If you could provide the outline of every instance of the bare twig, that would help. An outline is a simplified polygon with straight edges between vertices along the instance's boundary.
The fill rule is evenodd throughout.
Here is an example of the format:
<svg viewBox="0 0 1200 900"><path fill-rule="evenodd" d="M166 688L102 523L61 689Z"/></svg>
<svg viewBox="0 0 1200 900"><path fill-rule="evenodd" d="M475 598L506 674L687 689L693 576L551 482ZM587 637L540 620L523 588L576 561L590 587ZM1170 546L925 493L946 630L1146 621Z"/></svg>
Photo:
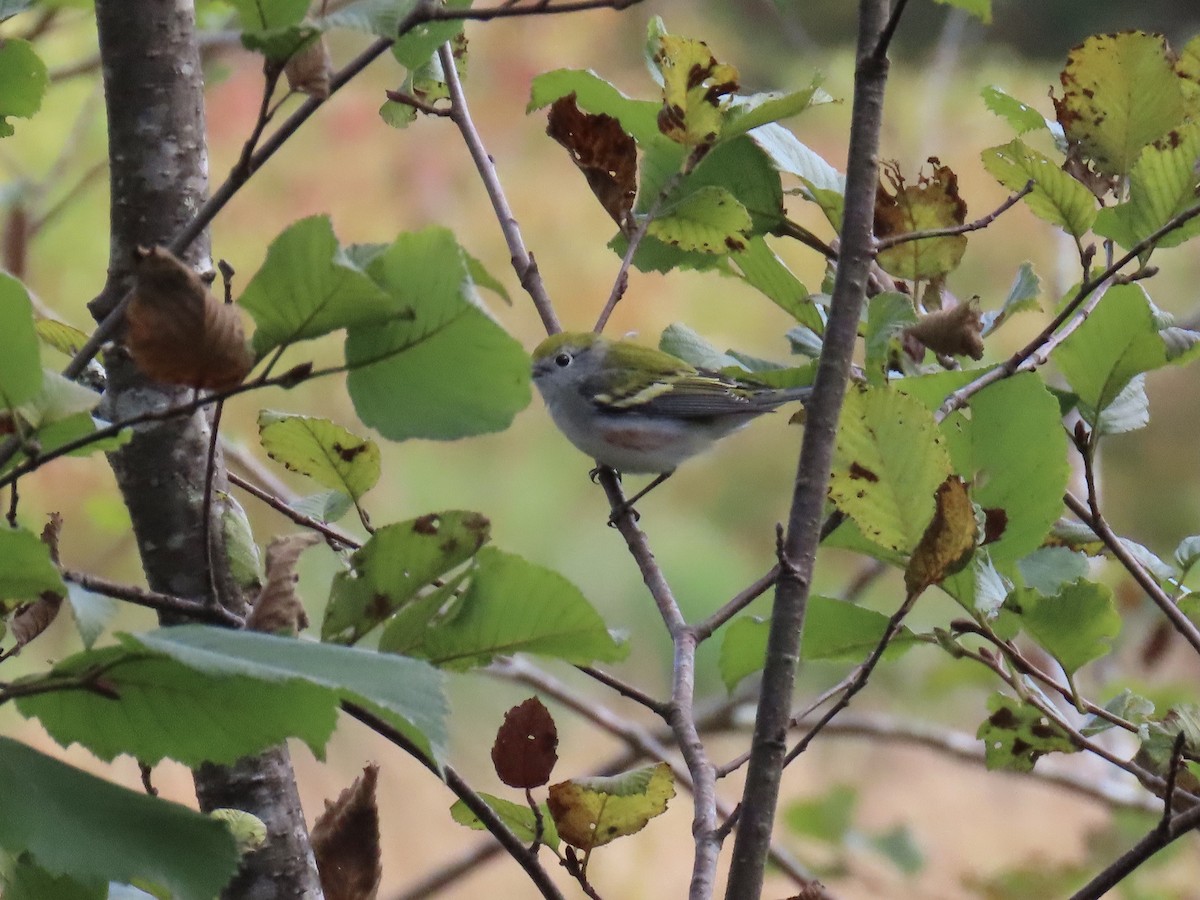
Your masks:
<svg viewBox="0 0 1200 900"><path fill-rule="evenodd" d="M347 548L356 550L362 546L361 542L333 526L299 512L292 507L288 501L255 484L248 479L233 472L227 472L228 478L231 484L238 486L286 517L296 524L321 534L335 549Z"/></svg>
<svg viewBox="0 0 1200 900"><path fill-rule="evenodd" d="M593 330L596 334L602 332L617 304L624 295L628 285L628 274L638 248L648 232L649 228L660 212L666 198L676 187L683 175L677 173L665 182L654 202L640 220L637 226L628 237L628 245L623 256L608 299L599 316Z"/></svg>
<svg viewBox="0 0 1200 900"><path fill-rule="evenodd" d="M591 666L576 666L579 671L615 691L625 698L638 703L657 715L665 719L668 713L667 705L624 681Z"/></svg>
<svg viewBox="0 0 1200 900"><path fill-rule="evenodd" d="M1131 873L1157 852L1200 825L1200 805L1172 818L1167 828L1155 827L1139 842L1072 896L1071 900L1099 900Z"/></svg>
<svg viewBox="0 0 1200 900"><path fill-rule="evenodd" d="M522 286L530 296L547 332L552 334L562 330L534 258L526 247L519 227L499 180L494 161L486 149L470 115L462 85L456 70L452 51L447 43L438 50L451 102L449 117L459 130L483 182L509 249L513 265Z"/></svg>
<svg viewBox="0 0 1200 900"><path fill-rule="evenodd" d="M1171 623L1177 632L1186 639L1196 652L1200 654L1200 629L1184 614L1141 563L1135 558L1108 525L1104 517L1096 517L1085 503L1069 493L1064 498L1068 508L1101 539L1111 553L1129 573Z"/></svg>
<svg viewBox="0 0 1200 900"><path fill-rule="evenodd" d="M750 812L739 821L726 890L729 900L761 895L766 856L777 807L800 637L807 608L838 421L848 379L871 261L875 194L878 177L877 154L887 73L887 3L883 0L860 0L858 49L842 233L830 315L804 431L771 620L765 666L741 808ZM893 15L894 22L905 4L900 0Z"/></svg>
<svg viewBox="0 0 1200 900"><path fill-rule="evenodd" d="M1042 364L1049 355L1047 346L1055 346L1064 336L1055 334L1095 292L1117 277L1125 266L1139 258L1141 254L1153 248L1164 237L1200 215L1200 204L1196 204L1178 214L1119 258L1111 262L1102 272L1086 280L1048 325L1034 338L1007 360L973 381L950 394L937 412L939 422L952 412L965 406L970 397L987 386L1016 373ZM1071 328L1076 328L1081 322L1077 320ZM1085 309L1094 308L1094 302Z"/></svg>
<svg viewBox="0 0 1200 900"><path fill-rule="evenodd" d="M774 585L779 573L779 566L776 565L705 619L692 627L697 643L707 640L712 634Z"/></svg>
<svg viewBox="0 0 1200 900"><path fill-rule="evenodd" d="M182 616L204 622L238 628L243 625L242 618L221 606L164 594L147 589L119 583L87 573L64 569L60 572L64 580L78 585L88 591L128 602L164 613Z"/></svg>
<svg viewBox="0 0 1200 900"><path fill-rule="evenodd" d="M904 233L876 241L876 251L879 252L907 242L931 238L960 235L985 228L1032 191L1036 183L1031 178L1022 189L1009 197L998 207L987 215L972 222L957 226Z"/></svg>

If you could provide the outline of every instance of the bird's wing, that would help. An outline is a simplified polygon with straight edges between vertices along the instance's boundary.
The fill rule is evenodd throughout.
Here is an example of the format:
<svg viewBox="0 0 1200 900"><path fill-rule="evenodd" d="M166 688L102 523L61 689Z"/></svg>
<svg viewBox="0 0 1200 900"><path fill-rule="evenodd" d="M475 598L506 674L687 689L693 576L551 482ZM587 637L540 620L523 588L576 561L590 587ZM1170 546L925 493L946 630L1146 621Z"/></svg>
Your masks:
<svg viewBox="0 0 1200 900"><path fill-rule="evenodd" d="M638 391L621 394L605 390L591 391L597 409L614 414L631 413L685 419L699 419L761 412L770 407L753 402L753 394L742 389L734 382L714 373L696 372L671 381L656 381Z"/></svg>

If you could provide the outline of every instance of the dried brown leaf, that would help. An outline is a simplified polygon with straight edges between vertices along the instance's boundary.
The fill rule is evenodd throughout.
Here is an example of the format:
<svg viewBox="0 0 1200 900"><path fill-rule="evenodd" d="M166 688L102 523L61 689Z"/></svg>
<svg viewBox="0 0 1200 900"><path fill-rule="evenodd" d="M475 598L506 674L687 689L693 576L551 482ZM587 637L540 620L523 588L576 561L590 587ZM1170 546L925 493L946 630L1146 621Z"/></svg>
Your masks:
<svg viewBox="0 0 1200 900"><path fill-rule="evenodd" d="M305 549L320 542L319 536L310 532L305 532L274 538L266 549L265 583L254 604L245 626L249 630L271 633L295 634L307 627L309 623L305 610L295 591L297 576L295 569L299 558Z"/></svg>
<svg viewBox="0 0 1200 900"><path fill-rule="evenodd" d="M211 294L203 280L188 266L164 248L157 247L140 251L134 294L126 314L126 343L139 370L155 380L202 389L220 390L238 385L255 362L245 339L239 314L235 308L224 304Z"/></svg>
<svg viewBox="0 0 1200 900"><path fill-rule="evenodd" d="M372 900L376 897L381 877L379 819L375 793L379 766L371 764L364 767L363 774L333 802L327 801L325 811L314 824L311 833L311 842L326 900Z"/></svg>
<svg viewBox="0 0 1200 900"><path fill-rule="evenodd" d="M321 35L287 60L284 70L289 86L292 90L323 100L329 97L330 89L330 79L333 66L324 35Z"/></svg>
<svg viewBox="0 0 1200 900"><path fill-rule="evenodd" d="M937 488L935 514L912 555L905 574L905 584L910 596L922 592L925 588L939 583L950 575L958 571L968 562L975 547L977 528L973 507L965 483L959 476L951 475Z"/></svg>
<svg viewBox="0 0 1200 900"><path fill-rule="evenodd" d="M555 723L550 713L535 696L508 710L498 731L491 753L497 775L506 785L516 788L531 788L546 784L557 761L556 749L558 741Z"/></svg>
<svg viewBox="0 0 1200 900"><path fill-rule="evenodd" d="M905 336L916 340L936 353L952 356L967 356L978 361L984 355L984 343L982 337L982 320L977 301L973 299L965 303L928 313L904 331Z"/></svg>
<svg viewBox="0 0 1200 900"><path fill-rule="evenodd" d="M568 150L574 162L584 175L591 189L604 208L619 226L625 227L635 199L637 170L636 145L632 137L623 130L618 120L606 114L588 114L578 109L575 93L557 100L551 105L548 115L547 134Z"/></svg>

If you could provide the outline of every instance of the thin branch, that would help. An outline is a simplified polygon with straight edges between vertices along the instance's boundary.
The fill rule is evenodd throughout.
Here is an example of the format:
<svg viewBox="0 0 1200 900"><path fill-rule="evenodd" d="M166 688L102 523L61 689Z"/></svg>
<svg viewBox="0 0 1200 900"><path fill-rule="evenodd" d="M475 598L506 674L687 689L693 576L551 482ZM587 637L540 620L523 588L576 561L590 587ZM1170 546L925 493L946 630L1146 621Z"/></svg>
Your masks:
<svg viewBox="0 0 1200 900"><path fill-rule="evenodd" d="M362 543L333 526L297 511L287 501L255 484L246 478L231 471L226 474L230 483L239 487L286 517L299 526L312 530L320 534L336 549L346 548L359 549Z"/></svg>
<svg viewBox="0 0 1200 900"><path fill-rule="evenodd" d="M886 57L885 0L860 0L856 67L843 222L831 308L802 441L785 538L782 547L763 678L741 808L750 812L739 821L726 890L727 900L758 897L762 891L767 851L775 819L801 634L808 605L837 428L852 361L871 262L875 191L878 181L878 148L888 64Z"/></svg>
<svg viewBox="0 0 1200 900"><path fill-rule="evenodd" d="M1060 342L1064 336L1055 334L1091 295L1111 280L1116 278L1124 267L1152 248L1164 237L1200 215L1200 204L1196 204L1173 217L1161 227L1130 249L1126 254L1110 263L1103 271L1082 283L1072 298L1040 333L1010 358L973 381L950 394L936 413L939 421L966 404L970 397L987 386L1021 371L1041 364L1050 356L1046 348L1051 341ZM1077 319L1071 330L1080 324Z"/></svg>
<svg viewBox="0 0 1200 900"><path fill-rule="evenodd" d="M1073 895L1071 900L1098 900L1157 852L1200 825L1200 805L1174 817L1167 828L1154 827L1145 837Z"/></svg>
<svg viewBox="0 0 1200 900"><path fill-rule="evenodd" d="M403 733L365 708L353 703L344 701L341 709L406 752L445 783L451 790L470 810L513 858L526 872L543 897L555 900L566 900L537 858L473 789L449 765L440 765L431 759Z"/></svg>
<svg viewBox="0 0 1200 900"><path fill-rule="evenodd" d="M15 466L0 478L0 487L13 483L17 479L36 470L53 460L100 441L118 436L124 429L149 422L165 421L176 417L190 415L199 409L243 393L265 387L276 386L290 388L304 381L341 371L341 368L312 371L302 365L280 375L270 378L259 378L213 393L195 397L189 402L161 409L152 410L112 423L93 432L40 453Z"/></svg>
<svg viewBox="0 0 1200 900"><path fill-rule="evenodd" d="M529 295L547 332L553 334L562 330L532 253L527 249L518 224L501 185L493 159L486 149L471 116L449 44L444 44L438 52L451 102L449 117L459 130L485 187L510 252L512 264L522 286ZM467 13L472 10L452 10ZM482 14L488 10L474 10Z"/></svg>
<svg viewBox="0 0 1200 900"><path fill-rule="evenodd" d="M1034 190L1035 181L1031 178L1021 190L1012 195L993 211L987 215L970 223L956 226L904 233L876 241L876 251L880 252L907 242L939 237L955 236L986 228L1001 215Z"/></svg>
<svg viewBox="0 0 1200 900"><path fill-rule="evenodd" d="M593 330L596 334L602 332L616 306L628 288L628 274L637 250L647 234L649 228L660 212L667 197L677 186L682 177L681 173L676 173L664 183L651 207L641 218L633 232L628 237L628 246L623 256L608 299L599 316Z"/></svg>
<svg viewBox="0 0 1200 900"><path fill-rule="evenodd" d="M1183 636L1196 652L1200 654L1200 629L1184 614L1141 563L1130 552L1108 525L1104 517L1094 517L1086 504L1068 492L1064 499L1068 508L1101 539L1111 553L1129 573L1171 623L1175 630Z"/></svg>
<svg viewBox="0 0 1200 900"><path fill-rule="evenodd" d="M580 665L576 666L577 670L618 693L623 697L639 704L665 720L669 712L668 705L647 694L639 689L611 675L593 667Z"/></svg>
<svg viewBox="0 0 1200 900"><path fill-rule="evenodd" d="M64 580L78 585L88 591L128 602L160 612L183 616L205 622L239 629L244 624L241 617L221 606L164 594L147 589L115 582L87 573L64 569L60 573Z"/></svg>
<svg viewBox="0 0 1200 900"><path fill-rule="evenodd" d="M638 567L672 639L674 651L671 698L666 717L694 783L693 793L695 798L692 831L696 849L694 861L690 896L711 897L714 885L719 844L716 833L716 796L715 773L697 729L694 711L696 634L687 625L672 591L650 549L647 537L638 526L625 500L616 473L601 465L598 478L614 513L620 511L613 524L625 540L628 549Z"/></svg>
<svg viewBox="0 0 1200 900"><path fill-rule="evenodd" d="M976 735L928 723L915 722L906 718L874 714L846 713L824 728L825 737L861 738L920 747L949 758L976 765L985 762L985 750ZM1130 781L1110 782L1098 781L1093 773L1079 773L1062 766L1054 767L1051 759L1041 759L1036 768L1026 772L999 770L1007 774L1028 778L1060 788L1110 807L1152 812L1157 810L1159 804ZM798 727L809 729L816 721L806 719L798 722Z"/></svg>
<svg viewBox="0 0 1200 900"><path fill-rule="evenodd" d="M502 18L578 12L591 10L608 9L620 11L639 3L642 0L568 0L555 4L546 0L532 0L526 6L506 4L494 7L472 9L444 7L438 7L425 21L466 19L480 21L487 21Z"/></svg>
<svg viewBox="0 0 1200 900"><path fill-rule="evenodd" d="M907 4L907 0L895 0L895 4L892 8L888 20L879 35L878 41L871 53L875 60L881 61L885 59Z"/></svg>
<svg viewBox="0 0 1200 900"><path fill-rule="evenodd" d="M780 571L778 564L740 592L708 617L692 627L698 644L712 636L712 634L774 585Z"/></svg>

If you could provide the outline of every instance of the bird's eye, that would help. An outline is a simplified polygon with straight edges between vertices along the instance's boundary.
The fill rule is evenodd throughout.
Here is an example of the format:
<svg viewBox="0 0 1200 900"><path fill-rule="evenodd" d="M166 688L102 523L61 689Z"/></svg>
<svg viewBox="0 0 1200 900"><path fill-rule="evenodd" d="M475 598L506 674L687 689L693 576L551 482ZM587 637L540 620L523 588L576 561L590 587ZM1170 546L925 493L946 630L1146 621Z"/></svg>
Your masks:
<svg viewBox="0 0 1200 900"><path fill-rule="evenodd" d="M555 364L561 368L569 366L572 361L571 355L567 353L560 353L555 358Z"/></svg>

